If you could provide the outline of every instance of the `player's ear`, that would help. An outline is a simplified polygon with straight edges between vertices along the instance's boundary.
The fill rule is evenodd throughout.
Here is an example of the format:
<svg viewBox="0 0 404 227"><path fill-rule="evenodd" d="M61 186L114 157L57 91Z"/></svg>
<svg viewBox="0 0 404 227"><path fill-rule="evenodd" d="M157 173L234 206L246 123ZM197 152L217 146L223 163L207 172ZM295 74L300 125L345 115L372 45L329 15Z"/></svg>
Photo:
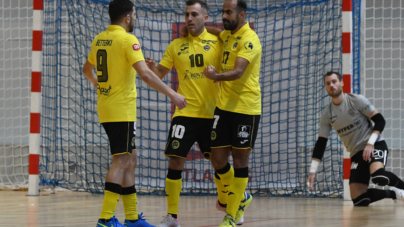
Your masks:
<svg viewBox="0 0 404 227"><path fill-rule="evenodd" d="M204 22L206 23L208 19L209 15L208 17L208 14L205 14L204 17Z"/></svg>
<svg viewBox="0 0 404 227"><path fill-rule="evenodd" d="M128 15L126 15L124 20L125 20L126 23L130 23L130 17L131 17L129 13Z"/></svg>

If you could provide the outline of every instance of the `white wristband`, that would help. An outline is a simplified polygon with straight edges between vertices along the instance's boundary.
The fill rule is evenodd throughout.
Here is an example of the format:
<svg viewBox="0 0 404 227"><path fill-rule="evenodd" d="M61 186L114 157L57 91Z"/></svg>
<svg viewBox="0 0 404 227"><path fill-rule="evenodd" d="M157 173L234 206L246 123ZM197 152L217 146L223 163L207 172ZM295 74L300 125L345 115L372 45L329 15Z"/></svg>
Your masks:
<svg viewBox="0 0 404 227"><path fill-rule="evenodd" d="M374 133L372 133L371 136L368 141L368 144L374 145L374 144L379 136L378 134Z"/></svg>
<svg viewBox="0 0 404 227"><path fill-rule="evenodd" d="M320 162L316 160L312 160L310 169L310 173L316 173L318 166Z"/></svg>

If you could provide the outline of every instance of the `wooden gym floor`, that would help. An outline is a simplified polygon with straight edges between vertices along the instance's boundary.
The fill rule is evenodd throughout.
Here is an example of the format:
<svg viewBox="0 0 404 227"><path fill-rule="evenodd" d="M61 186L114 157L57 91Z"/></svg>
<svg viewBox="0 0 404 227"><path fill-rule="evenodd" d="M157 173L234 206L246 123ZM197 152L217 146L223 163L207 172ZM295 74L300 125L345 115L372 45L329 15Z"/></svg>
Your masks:
<svg viewBox="0 0 404 227"><path fill-rule="evenodd" d="M399 201L395 203L391 200L384 200L373 204L369 207L353 207L351 202L340 199L275 197L254 197L252 202L245 214L245 222L241 227L254 227L285 226L296 227L305 226L312 227L319 226L324 227L339 226L404 226L404 201ZM36 197L26 196L27 191L0 191L0 226L17 226L40 227L72 226L76 227L89 226L95 227L101 210L103 195L80 192L56 192L56 194L50 194L46 192L41 192L41 196ZM215 207L216 196L181 196L180 201L179 219L182 227L216 227L220 225L224 214L217 211ZM157 225L166 213L166 204L164 196L142 196L138 197L138 211L143 212L150 224ZM117 205L116 216L123 223L124 217L122 202Z"/></svg>

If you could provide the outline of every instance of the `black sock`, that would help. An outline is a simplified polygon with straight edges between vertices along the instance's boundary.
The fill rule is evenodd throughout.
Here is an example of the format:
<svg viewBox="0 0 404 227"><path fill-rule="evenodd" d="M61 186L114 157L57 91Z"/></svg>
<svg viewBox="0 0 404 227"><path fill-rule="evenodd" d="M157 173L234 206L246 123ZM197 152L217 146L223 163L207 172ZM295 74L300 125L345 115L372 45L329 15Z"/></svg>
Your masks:
<svg viewBox="0 0 404 227"><path fill-rule="evenodd" d="M173 218L177 219L177 214L170 214Z"/></svg>
<svg viewBox="0 0 404 227"><path fill-rule="evenodd" d="M128 220L129 222L134 223L138 221L139 219L135 220Z"/></svg>
<svg viewBox="0 0 404 227"><path fill-rule="evenodd" d="M388 171L385 171L385 173L388 177L390 179L390 183L389 186L392 186L397 188L402 189L404 190L404 182L398 177L393 173Z"/></svg>
<svg viewBox="0 0 404 227"><path fill-rule="evenodd" d="M371 203L378 201L382 199L389 198L396 199L396 195L394 191L387 190L373 189L368 189L367 191L356 198L352 200L354 204L354 206L367 206Z"/></svg>

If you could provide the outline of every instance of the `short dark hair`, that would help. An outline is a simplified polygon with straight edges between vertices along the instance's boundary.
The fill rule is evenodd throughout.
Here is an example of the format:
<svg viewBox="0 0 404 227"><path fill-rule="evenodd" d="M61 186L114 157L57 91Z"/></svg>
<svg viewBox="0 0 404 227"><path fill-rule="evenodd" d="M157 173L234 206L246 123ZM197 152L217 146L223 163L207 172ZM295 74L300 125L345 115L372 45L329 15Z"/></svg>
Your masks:
<svg viewBox="0 0 404 227"><path fill-rule="evenodd" d="M114 0L110 2L108 11L110 19L112 24L119 23L120 19L121 20L127 15L132 13L134 5L131 0Z"/></svg>
<svg viewBox="0 0 404 227"><path fill-rule="evenodd" d="M209 11L209 7L206 2L205 2L201 0L188 0L187 2L186 0L186 5L189 6L195 5L196 4L200 4L202 8L206 10L207 13Z"/></svg>
<svg viewBox="0 0 404 227"><path fill-rule="evenodd" d="M325 82L325 78L328 76L330 76L334 74L337 75L337 76L340 82L341 80L342 82L342 77L340 73L332 71L327 72L324 76L323 79Z"/></svg>
<svg viewBox="0 0 404 227"><path fill-rule="evenodd" d="M237 0L237 9L238 13L243 12L243 11L246 12L247 10L247 5L245 1L243 0Z"/></svg>

